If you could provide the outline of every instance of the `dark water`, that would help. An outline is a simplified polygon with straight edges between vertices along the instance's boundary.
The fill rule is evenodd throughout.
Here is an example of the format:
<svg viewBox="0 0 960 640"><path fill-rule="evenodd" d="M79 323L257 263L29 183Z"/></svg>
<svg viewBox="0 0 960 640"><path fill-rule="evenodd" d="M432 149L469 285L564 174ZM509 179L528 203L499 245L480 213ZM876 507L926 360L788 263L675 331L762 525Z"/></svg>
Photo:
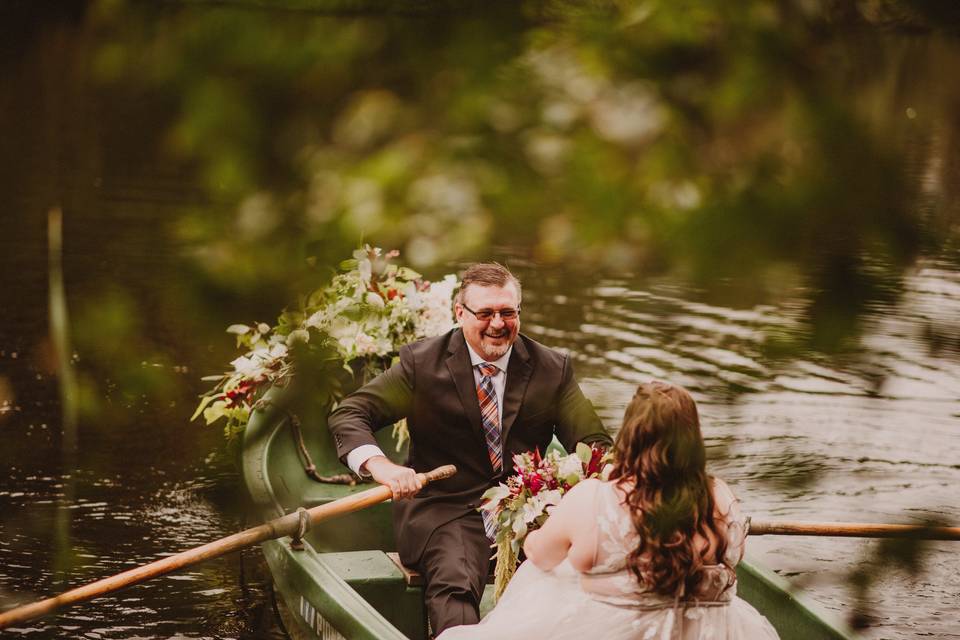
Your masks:
<svg viewBox="0 0 960 640"><path fill-rule="evenodd" d="M188 422L205 375L222 371L234 356L226 325L272 318L324 275L301 270L311 250L331 264L362 239L444 257L425 272L439 276L480 255L510 261L525 282L523 331L574 354L583 388L613 429L637 384L656 376L686 385L700 404L714 472L728 480L754 518L960 523L960 267L957 218L960 82L947 72L960 61L960 45L912 14L905 37L859 28L831 41L827 29L777 34L773 42L802 41L814 72L779 89L806 104L828 96L823 120L850 106L859 117L827 131L837 144L821 152L784 146L786 156L813 160L773 170L745 153L765 135L778 139L779 110L752 112L759 70L743 68L749 127L736 118L736 94L713 111L690 115L697 135L679 139L668 165L704 136L723 134L697 151L719 167L732 160L738 172L721 175L723 185L761 176L758 199L723 200L723 193L702 192L719 210L687 227L669 227L684 211L670 211L647 228L625 225L631 242L650 236L650 255L638 258L590 222L615 220L631 207L611 195L659 169L599 154L574 167L573 191L591 194L589 217L577 227L559 215L571 193L533 176L517 203L497 199L464 249L435 232L438 225L455 226L454 216L360 207L376 234L349 216L326 218L310 180L290 169L291 159L344 152L316 142L354 90L385 86L409 102L404 127L418 114L453 141L450 155L469 154L475 141L458 131L475 95L499 89L480 70L521 54L527 41L516 14L432 45L461 22L365 23L340 14L252 11L128 12L123 2L79 3L43 12L15 2L12 17L3 14L0 95L0 564L0 608L47 595L234 532L246 525L243 495L218 428ZM859 540L755 538L749 550L842 620L860 614L870 638L960 638L958 543L934 543L921 550L917 572L908 571L914 549L887 550ZM271 604L269 578L257 550L249 550L26 625L7 634L36 638L282 638ZM63 272L77 404L76 451L69 446L52 323L47 211L57 206L64 212ZM641 69L682 101L697 94L697 76L668 86L675 64ZM577 237L603 239L610 250L556 258L555 249ZM530 139L489 136L507 149L501 161L523 156ZM623 74L633 59L599 41L609 66ZM791 224L791 171L809 182ZM462 95L437 116L429 105L462 80ZM391 162L367 168L363 147L343 174L388 171ZM862 124L884 144L865 148L849 123ZM452 188L449 206L472 202L470 189ZM784 78L799 65L777 47ZM684 43L670 54L693 65L694 57ZM424 131L404 132L403 144L423 144ZM702 186L711 177L695 166L689 180ZM857 571L871 579L868 591L855 589ZM484 174L500 195L504 177ZM772 219L771 235L751 235ZM691 199L689 184L670 197ZM308 196L289 186L306 179ZM351 198L370 194L362 180ZM908 225L884 207L891 200ZM738 52L732 39L719 53Z"/></svg>
<svg viewBox="0 0 960 640"><path fill-rule="evenodd" d="M697 292L666 282L639 283L623 276L593 280L574 273L542 278L532 265L520 271L529 280L524 327L532 336L575 352L582 384L607 424L615 427L637 383L652 377L674 380L692 389L700 404L714 472L730 482L753 518L915 523L931 513L953 523L960 521L955 489L960 479L960 401L956 384L960 371L957 353L931 353L922 337L925 326L949 320L960 310L960 272L928 264L918 266L902 304L871 314L863 352L841 364L813 356L780 364L764 355L761 345L770 334L792 324L790 308L731 309L698 301ZM7 404L2 417L5 436L25 445L23 457L9 461L0 492L3 534L0 538L0 587L6 602L58 591L57 566L67 566L68 584L77 584L228 534L244 525L237 478L224 463L206 466L203 456L215 447L208 431L187 421L191 406L143 407L124 433L97 438L91 425L81 424L80 468L64 476L57 457L57 394L23 353L4 353L6 371L31 382L16 385L30 394ZM236 557L215 561L26 626L18 631L31 637L279 637L268 595L269 579L255 549ZM870 554L875 543L856 540L752 539L749 550L841 618L849 616L855 600L848 582L851 572L867 563L878 576L867 600L875 617L868 637L956 637L960 632L954 606L960 592L954 543L932 543L915 578ZM68 532L58 538L60 518L67 520ZM87 458L96 458L98 471L84 466ZM181 453L186 440L196 453Z"/></svg>
<svg viewBox="0 0 960 640"><path fill-rule="evenodd" d="M739 310L698 302L696 292L665 283L639 288L627 279L606 279L594 286L579 284L554 297L579 310L570 329L551 326L554 314L537 315L535 334L576 349L584 391L600 405L607 424L616 424L637 383L655 377L679 382L694 392L700 406L713 472L729 481L753 519L919 523L933 517L955 524L960 518L955 489L960 481L960 392L960 366L955 353L932 352L923 336L928 327L949 323L960 311L960 272L932 263L918 265L901 304L870 313L863 351L842 362L814 356L780 364L764 355L764 342L797 320L789 308L758 307ZM849 619L856 602L868 606L874 616L867 637L959 637L960 623L953 605L960 591L955 543L933 542L926 550L922 573L912 576L870 541L804 538L752 538L747 551L803 589L838 618ZM858 598L850 584L852 573L867 566L877 583L867 595Z"/></svg>

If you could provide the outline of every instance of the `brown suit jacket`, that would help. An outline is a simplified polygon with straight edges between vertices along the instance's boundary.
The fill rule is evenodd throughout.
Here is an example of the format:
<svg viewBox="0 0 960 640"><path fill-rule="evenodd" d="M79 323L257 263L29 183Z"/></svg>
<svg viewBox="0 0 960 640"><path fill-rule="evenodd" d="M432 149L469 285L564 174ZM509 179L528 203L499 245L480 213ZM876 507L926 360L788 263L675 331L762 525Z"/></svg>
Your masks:
<svg viewBox="0 0 960 640"><path fill-rule="evenodd" d="M451 478L427 486L412 499L394 503L395 530L401 559L410 566L418 562L426 542L437 527L477 509L484 491L512 474L512 454L537 449L544 453L554 434L569 451L578 441L611 443L590 401L584 396L574 376L569 358L521 334L516 338L508 365L503 412L504 467L499 475L494 472L488 456L469 353L462 331L456 328L446 334L401 347L398 363L344 400L331 415L328 422L342 462L354 447L376 443L372 432L406 417L411 438L407 465L421 473L446 464L455 464L459 472Z"/></svg>

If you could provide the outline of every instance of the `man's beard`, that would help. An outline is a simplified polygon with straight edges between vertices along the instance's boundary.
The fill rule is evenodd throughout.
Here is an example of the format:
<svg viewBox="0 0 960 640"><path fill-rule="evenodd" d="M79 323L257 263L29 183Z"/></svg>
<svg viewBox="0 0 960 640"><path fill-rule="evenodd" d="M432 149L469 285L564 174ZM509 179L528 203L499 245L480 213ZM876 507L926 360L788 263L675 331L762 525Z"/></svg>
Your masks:
<svg viewBox="0 0 960 640"><path fill-rule="evenodd" d="M496 360L502 357L508 351L512 344L513 340L510 339L510 332L506 331L501 335L496 336L496 338L504 340L503 344L499 345L494 345L484 342L483 345L486 352L486 356L491 360ZM484 337L490 338L491 336L485 336Z"/></svg>

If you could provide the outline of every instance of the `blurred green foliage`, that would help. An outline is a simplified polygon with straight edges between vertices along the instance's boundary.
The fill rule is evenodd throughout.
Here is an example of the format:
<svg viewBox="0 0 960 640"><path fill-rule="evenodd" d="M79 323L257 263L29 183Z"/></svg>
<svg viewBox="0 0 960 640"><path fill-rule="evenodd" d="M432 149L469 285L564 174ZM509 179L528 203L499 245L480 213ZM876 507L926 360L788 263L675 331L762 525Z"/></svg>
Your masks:
<svg viewBox="0 0 960 640"><path fill-rule="evenodd" d="M879 35L864 38L849 6L784 1L768 2L526 3L463 4L397 16L390 3L364 4L296 3L316 13L184 5L149 7L115 1L94 3L85 17L92 40L88 71L103 91L139 94L170 109L162 147L196 169L198 185L210 200L172 223L178 236L195 245L198 265L223 286L302 288L308 256L329 265L363 239L405 248L405 257L420 268L481 255L492 243L530 246L538 262L587 261L618 269L679 274L704 288L736 288L744 304L768 300L801 287L807 291L812 347L834 351L856 337L862 308L894 300L903 270L940 237L927 225L929 189L905 168L904 152L921 153L960 94L956 85L933 96L888 89L918 70ZM926 13L924 3L872 3L856 17L887 21L896 6L911 8L911 27ZM891 117L907 101L918 116ZM911 161L934 166L939 153ZM939 63L959 61L952 48Z"/></svg>
<svg viewBox="0 0 960 640"><path fill-rule="evenodd" d="M864 312L897 302L904 275L921 255L956 260L960 83L937 72L960 64L955 10L932 1L880 1L514 2L264 1L147 3L98 0L57 8L22 5L6 23L13 80L3 87L10 108L0 119L15 141L38 149L47 173L5 165L0 190L19 189L18 178L43 175L50 199L64 205L69 225L112 224L101 194L132 190L150 204L139 215L156 223L150 234L118 231L108 242L138 256L155 246L176 247L187 258L161 280L183 284L143 293L126 273L108 290L95 291L77 321L78 343L88 363L138 353L121 376L127 396L158 386L166 398L174 382L170 362L156 362L142 334L157 334L157 324L186 334L241 321L266 320L329 277L329 268L363 241L403 249L403 259L428 274L512 246L545 268L560 264L676 278L729 306L788 303L803 310L801 330L769 337L768 356L788 358L811 350L840 354L858 346ZM37 81L43 107L34 115L27 79ZM266 311L261 318L246 318L253 299Z"/></svg>
<svg viewBox="0 0 960 640"><path fill-rule="evenodd" d="M553 300L607 272L690 284L701 298L732 309L763 304L801 312L797 330L772 327L763 344L769 358L857 354L865 319L898 302L905 276L924 258L960 270L960 80L948 71L960 67L960 11L951 0L687 0L672 1L262 0L155 2L124 0L48 3L12 0L0 9L0 199L7 217L24 223L3 226L11 263L0 275L7 302L0 334L11 371L0 371L0 423L7 429L27 406L25 422L56 421L46 307L45 219L50 206L65 210L64 264L80 396L82 464L124 469L153 455L162 436L164 457L195 456L216 446L218 433L181 437L204 375L221 369L233 356L226 325L269 320L326 281L335 265L363 241L403 251L402 259L431 277L475 258L512 256L543 275L541 301L563 323L567 308ZM788 449L755 476L797 495L826 474L820 462ZM931 327L926 339L935 353L960 354L960 325ZM916 572L924 546L878 547L876 558ZM50 457L37 438L8 438L6 462ZM853 578L863 622L878 569L872 564ZM575 282L547 283L546 273L557 265L578 276ZM337 383L303 376L306 386ZM743 390L730 383L730 402Z"/></svg>

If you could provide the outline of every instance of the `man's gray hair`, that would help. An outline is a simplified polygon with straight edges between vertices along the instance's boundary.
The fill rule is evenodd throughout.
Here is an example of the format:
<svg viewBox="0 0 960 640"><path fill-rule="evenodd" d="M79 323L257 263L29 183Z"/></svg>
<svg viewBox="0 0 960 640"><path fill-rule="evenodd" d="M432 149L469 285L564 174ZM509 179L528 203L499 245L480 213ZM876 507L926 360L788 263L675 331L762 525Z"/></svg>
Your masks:
<svg viewBox="0 0 960 640"><path fill-rule="evenodd" d="M510 283L515 286L519 303L522 296L520 280L504 266L495 262L477 263L470 266L462 276L460 289L455 301L462 304L466 290L470 285L503 287Z"/></svg>

